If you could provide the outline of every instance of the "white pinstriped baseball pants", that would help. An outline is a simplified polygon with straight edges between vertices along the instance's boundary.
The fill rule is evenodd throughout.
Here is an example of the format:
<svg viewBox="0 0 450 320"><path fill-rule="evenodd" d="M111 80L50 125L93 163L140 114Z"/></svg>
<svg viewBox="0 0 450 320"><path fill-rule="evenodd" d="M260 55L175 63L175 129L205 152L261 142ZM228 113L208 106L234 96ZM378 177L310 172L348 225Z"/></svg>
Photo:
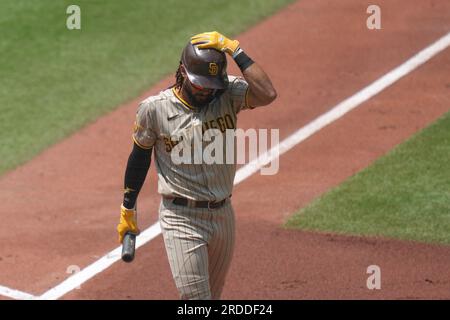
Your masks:
<svg viewBox="0 0 450 320"><path fill-rule="evenodd" d="M235 236L235 228L234 211L231 204L231 200L227 199L225 204L221 208L215 209L191 208L173 204L171 200L162 198L160 206L159 218L167 254L173 277L181 299L220 299L225 280L233 255Z"/></svg>

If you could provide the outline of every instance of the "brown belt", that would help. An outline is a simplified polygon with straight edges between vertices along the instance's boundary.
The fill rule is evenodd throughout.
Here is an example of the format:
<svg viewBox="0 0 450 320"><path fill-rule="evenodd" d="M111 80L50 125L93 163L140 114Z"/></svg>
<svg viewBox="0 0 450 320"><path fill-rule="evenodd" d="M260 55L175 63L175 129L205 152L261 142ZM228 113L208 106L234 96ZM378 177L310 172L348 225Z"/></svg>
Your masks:
<svg viewBox="0 0 450 320"><path fill-rule="evenodd" d="M180 198L179 197L171 199L172 203L176 205L189 207L200 208L217 209L222 207L225 203L228 198L226 198L220 201L197 201L184 198Z"/></svg>

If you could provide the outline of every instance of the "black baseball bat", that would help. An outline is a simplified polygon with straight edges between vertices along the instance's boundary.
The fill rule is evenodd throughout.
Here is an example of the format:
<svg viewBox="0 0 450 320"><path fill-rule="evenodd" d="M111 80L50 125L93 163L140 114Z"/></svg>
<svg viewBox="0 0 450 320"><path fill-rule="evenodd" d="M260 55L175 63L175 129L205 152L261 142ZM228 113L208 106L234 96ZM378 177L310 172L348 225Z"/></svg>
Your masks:
<svg viewBox="0 0 450 320"><path fill-rule="evenodd" d="M128 232L124 235L122 250L122 255L121 257L124 262L132 262L135 256L135 252L136 236L135 234Z"/></svg>

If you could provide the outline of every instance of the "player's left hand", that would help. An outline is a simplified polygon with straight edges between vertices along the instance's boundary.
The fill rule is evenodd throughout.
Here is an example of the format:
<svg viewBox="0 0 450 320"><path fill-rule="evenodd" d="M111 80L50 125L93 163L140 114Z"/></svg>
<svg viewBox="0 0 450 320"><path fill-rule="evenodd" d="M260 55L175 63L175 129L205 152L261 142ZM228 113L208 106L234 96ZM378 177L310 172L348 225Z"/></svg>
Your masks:
<svg viewBox="0 0 450 320"><path fill-rule="evenodd" d="M125 208L122 203L121 208L121 212L120 221L118 225L117 226L117 230L119 234L119 243L122 243L124 237L127 232L130 232L137 235L141 232L140 231L137 226L136 211L133 209L129 209Z"/></svg>
<svg viewBox="0 0 450 320"><path fill-rule="evenodd" d="M239 48L239 40L232 40L217 32L213 31L214 32L207 32L195 35L196 36L191 37L191 43L198 46L199 49L210 48L215 49L220 51L225 52L231 55Z"/></svg>

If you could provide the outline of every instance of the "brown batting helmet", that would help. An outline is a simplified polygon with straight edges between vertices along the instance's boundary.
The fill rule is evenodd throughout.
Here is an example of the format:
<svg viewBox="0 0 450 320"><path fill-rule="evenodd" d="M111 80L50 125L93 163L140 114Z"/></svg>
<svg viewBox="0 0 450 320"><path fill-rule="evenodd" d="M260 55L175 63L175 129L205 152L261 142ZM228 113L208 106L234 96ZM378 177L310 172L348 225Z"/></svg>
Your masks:
<svg viewBox="0 0 450 320"><path fill-rule="evenodd" d="M213 89L225 89L228 84L228 77L226 72L227 62L225 53L219 51L214 49L200 49L189 42L185 47L182 53L181 61L185 68L189 80L196 85L206 88Z"/></svg>

